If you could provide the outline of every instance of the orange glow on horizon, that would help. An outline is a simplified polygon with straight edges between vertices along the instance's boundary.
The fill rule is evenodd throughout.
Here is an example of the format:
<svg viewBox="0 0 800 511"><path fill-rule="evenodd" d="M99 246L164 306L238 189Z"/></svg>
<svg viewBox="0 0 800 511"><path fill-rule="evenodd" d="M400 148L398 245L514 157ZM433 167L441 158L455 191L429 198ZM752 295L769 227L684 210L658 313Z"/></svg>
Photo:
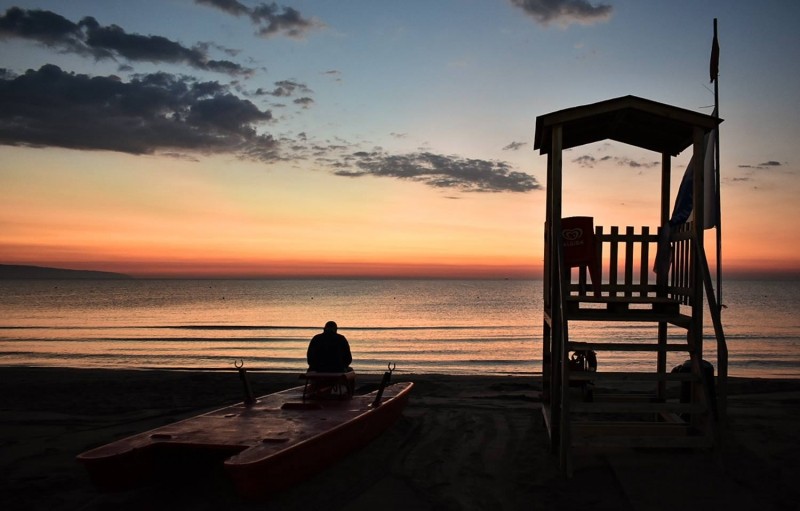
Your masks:
<svg viewBox="0 0 800 511"><path fill-rule="evenodd" d="M152 158L158 170L143 170L141 159L123 155L5 148L3 153L16 158L16 164L3 172L4 186L0 188L0 263L120 272L137 277L178 278L541 278L546 194L536 191L525 194L460 194L433 189L414 183L374 179L349 180L321 173L312 181L296 180L296 168L276 168L267 173L247 162L227 167L224 180L219 180L219 159L196 163ZM755 216L752 211L766 211L764 194L742 189L735 183L727 185L724 205L723 276L737 278L798 274L800 246L794 223ZM608 232L611 225L657 228L659 180L657 171L632 175L614 167L610 172L599 169L571 169L565 176L564 215L589 215ZM794 217L796 185L777 187L769 192L769 206L784 219ZM714 230L706 232L706 252L714 267ZM676 162L672 188L677 186L681 165ZM623 190L615 186L617 176L627 179ZM66 168L56 174L48 169L56 163ZM75 175L88 178L85 184L75 182ZM768 237L753 235L762 231L769 226ZM545 161L531 158L541 168Z"/></svg>

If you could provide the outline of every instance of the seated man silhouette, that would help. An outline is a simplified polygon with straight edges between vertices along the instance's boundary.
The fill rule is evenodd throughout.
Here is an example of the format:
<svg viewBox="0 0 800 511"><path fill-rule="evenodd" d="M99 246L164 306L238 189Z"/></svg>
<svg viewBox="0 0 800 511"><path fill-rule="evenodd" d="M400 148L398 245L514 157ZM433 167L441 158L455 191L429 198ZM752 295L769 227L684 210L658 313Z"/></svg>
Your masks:
<svg viewBox="0 0 800 511"><path fill-rule="evenodd" d="M312 387L311 392L316 395L327 394L339 387L339 385L344 385L349 395L353 394L354 374L350 366L352 359L349 343L345 337L337 332L337 324L333 321L329 321L325 324L323 332L314 336L310 341L307 352L308 371L305 376L307 382L311 380ZM316 375L312 373L336 373L328 375Z"/></svg>
<svg viewBox="0 0 800 511"><path fill-rule="evenodd" d="M314 336L310 342L307 353L307 359L309 367L309 371L320 372L331 372L340 373L350 371L349 365L353 362L349 344L346 338L337 332L337 324L333 321L329 321L325 324L323 332Z"/></svg>

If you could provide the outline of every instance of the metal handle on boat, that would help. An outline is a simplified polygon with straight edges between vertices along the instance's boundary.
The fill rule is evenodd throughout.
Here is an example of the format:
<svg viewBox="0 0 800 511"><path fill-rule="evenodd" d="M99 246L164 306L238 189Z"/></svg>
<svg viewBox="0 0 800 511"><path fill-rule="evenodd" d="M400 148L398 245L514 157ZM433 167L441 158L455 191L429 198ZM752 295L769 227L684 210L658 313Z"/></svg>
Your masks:
<svg viewBox="0 0 800 511"><path fill-rule="evenodd" d="M234 360L234 365L237 369L243 386L244 400L245 406L249 407L253 405L256 401L254 397L248 380L247 379L246 371L244 368L244 363L242 359L238 360L238 361Z"/></svg>
<svg viewBox="0 0 800 511"><path fill-rule="evenodd" d="M395 362L387 364L388 371L385 372L375 398L371 406L374 408L380 406L384 390L391 382L391 376L396 366Z"/></svg>

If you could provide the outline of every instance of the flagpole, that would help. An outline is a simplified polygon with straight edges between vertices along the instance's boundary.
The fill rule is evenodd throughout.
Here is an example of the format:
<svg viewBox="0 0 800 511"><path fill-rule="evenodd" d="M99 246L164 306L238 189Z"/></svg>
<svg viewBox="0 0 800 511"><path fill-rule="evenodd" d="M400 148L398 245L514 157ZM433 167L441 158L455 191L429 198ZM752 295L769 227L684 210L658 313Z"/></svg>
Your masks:
<svg viewBox="0 0 800 511"><path fill-rule="evenodd" d="M716 211L714 222L717 232L717 312L722 311L722 209L720 209L720 179L719 172L720 168L719 163L719 122L717 122L716 133L714 140L714 207ZM717 18L714 18L714 39L711 44L711 60L709 64L709 73L711 80L714 84L714 112L712 115L719 120L719 41L717 41Z"/></svg>
<svg viewBox="0 0 800 511"><path fill-rule="evenodd" d="M717 223L716 230L716 261L717 283L717 302L720 313L723 307L722 296L722 226L720 160L720 142L719 125L716 126L717 134L715 138L715 164L716 210L716 219ZM719 110L719 90L718 67L714 80L714 93L716 117L719 119L720 115ZM713 19L713 46L716 50L717 66L719 56L717 26L717 18Z"/></svg>

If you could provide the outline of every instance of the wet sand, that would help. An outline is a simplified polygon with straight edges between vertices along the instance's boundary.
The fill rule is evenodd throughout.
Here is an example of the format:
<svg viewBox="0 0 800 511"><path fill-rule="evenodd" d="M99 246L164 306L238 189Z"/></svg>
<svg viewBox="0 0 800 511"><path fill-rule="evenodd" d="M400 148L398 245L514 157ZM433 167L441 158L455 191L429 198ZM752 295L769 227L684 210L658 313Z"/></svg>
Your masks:
<svg viewBox="0 0 800 511"><path fill-rule="evenodd" d="M235 372L116 371L21 368L0 368L0 500L4 509L92 510L113 509L225 509L390 511L395 510L630 510L797 509L800 504L800 444L797 431L800 421L800 380L730 379L729 423L723 447L714 451L620 449L576 452L574 476L563 477L550 450L539 407L541 383L539 378L395 374L395 381L412 380L416 385L410 403L400 421L371 444L309 480L259 503L241 502L223 477L175 478L135 490L118 493L98 493L74 457L84 450L241 400L241 384ZM262 395L299 384L295 374L249 373L254 393ZM358 386L365 389L378 384L381 375L359 375Z"/></svg>

